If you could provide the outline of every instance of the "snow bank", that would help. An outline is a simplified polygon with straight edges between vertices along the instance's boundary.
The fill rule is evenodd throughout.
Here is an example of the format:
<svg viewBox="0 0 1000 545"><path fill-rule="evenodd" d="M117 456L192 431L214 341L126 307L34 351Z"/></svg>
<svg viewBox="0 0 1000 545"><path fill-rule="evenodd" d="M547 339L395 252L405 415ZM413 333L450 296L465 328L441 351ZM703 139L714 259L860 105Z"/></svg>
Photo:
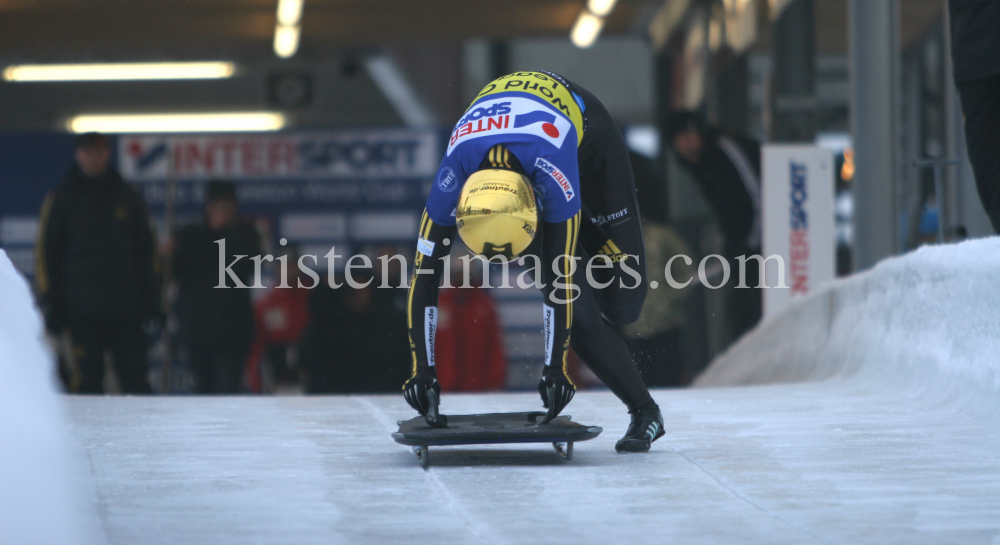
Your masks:
<svg viewBox="0 0 1000 545"><path fill-rule="evenodd" d="M63 409L55 385L53 360L44 342L41 318L34 306L27 283L15 270L5 252L0 249L0 544L72 544L81 542L73 473L70 469Z"/></svg>
<svg viewBox="0 0 1000 545"><path fill-rule="evenodd" d="M720 356L695 382L700 387L782 383L842 379L862 388L892 389L953 400L967 399L975 390L983 390L992 404L1000 391L1000 236L952 245L929 246L900 257L885 260L870 271L832 283L761 325Z"/></svg>

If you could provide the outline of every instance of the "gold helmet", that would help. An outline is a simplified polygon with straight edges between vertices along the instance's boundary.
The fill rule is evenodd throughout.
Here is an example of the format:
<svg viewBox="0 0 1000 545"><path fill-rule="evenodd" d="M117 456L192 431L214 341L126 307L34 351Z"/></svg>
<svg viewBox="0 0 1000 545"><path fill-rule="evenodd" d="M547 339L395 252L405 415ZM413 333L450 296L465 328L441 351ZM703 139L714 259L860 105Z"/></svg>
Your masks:
<svg viewBox="0 0 1000 545"><path fill-rule="evenodd" d="M470 176L463 187L456 212L456 220L459 234L464 243L473 251L490 258L501 254L512 260L526 249L532 241L538 226L538 212L532 185L525 176L511 170L495 169L483 169Z"/></svg>

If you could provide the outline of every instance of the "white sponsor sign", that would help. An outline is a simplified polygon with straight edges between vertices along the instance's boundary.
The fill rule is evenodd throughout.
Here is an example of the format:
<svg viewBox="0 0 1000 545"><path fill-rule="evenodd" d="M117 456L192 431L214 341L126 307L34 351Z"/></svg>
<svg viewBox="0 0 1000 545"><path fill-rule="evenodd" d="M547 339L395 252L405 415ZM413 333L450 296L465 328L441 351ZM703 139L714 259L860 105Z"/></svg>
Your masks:
<svg viewBox="0 0 1000 545"><path fill-rule="evenodd" d="M346 214L342 213L290 213L281 215L280 222L280 234L289 239L298 241L311 240L335 240L347 238L348 231Z"/></svg>
<svg viewBox="0 0 1000 545"><path fill-rule="evenodd" d="M34 244L37 236L39 221L37 217L31 216L7 216L0 219L0 244L6 245L29 244Z"/></svg>
<svg viewBox="0 0 1000 545"><path fill-rule="evenodd" d="M170 176L183 180L226 178L235 180L289 178L352 178L433 176L436 172L439 161L437 139L433 131L395 130L370 130L261 134L175 135L127 135L119 138L119 169L124 177L131 181L158 181Z"/></svg>
<svg viewBox="0 0 1000 545"><path fill-rule="evenodd" d="M783 275L779 276L778 262L772 258L766 262L765 281L768 288L763 291L764 318L773 316L787 306L793 298L807 295L835 277L834 186L834 165L832 151L805 145L764 145L762 151L763 175L762 186L762 228L764 257L779 255L784 263ZM787 288L775 288L782 277ZM756 266L756 262L748 261L747 266Z"/></svg>

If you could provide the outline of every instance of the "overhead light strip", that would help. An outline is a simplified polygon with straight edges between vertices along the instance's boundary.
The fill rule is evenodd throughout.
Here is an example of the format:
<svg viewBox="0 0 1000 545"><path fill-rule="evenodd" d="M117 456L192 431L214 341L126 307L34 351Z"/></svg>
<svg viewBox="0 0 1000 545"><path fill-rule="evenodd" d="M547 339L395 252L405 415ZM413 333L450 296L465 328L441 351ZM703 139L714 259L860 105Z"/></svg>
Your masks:
<svg viewBox="0 0 1000 545"><path fill-rule="evenodd" d="M596 41L605 23L605 17L609 15L614 8L617 0L588 0L587 7L581 11L570 33L570 38L573 44L582 49L590 48Z"/></svg>
<svg viewBox="0 0 1000 545"><path fill-rule="evenodd" d="M590 48L595 42L601 31L604 24L604 19L595 15L586 10L581 12L571 32L570 38L573 44L582 49Z"/></svg>
<svg viewBox="0 0 1000 545"><path fill-rule="evenodd" d="M233 62L207 62L124 63L11 65L3 71L3 79L12 82L106 81L147 80L216 79L230 78L236 70Z"/></svg>
<svg viewBox="0 0 1000 545"><path fill-rule="evenodd" d="M301 30L301 21L303 9L303 0L278 0L273 48L276 55L282 58L289 58L296 53L299 45Z"/></svg>
<svg viewBox="0 0 1000 545"><path fill-rule="evenodd" d="M595 15L599 17L606 17L614 8L617 0L589 0L587 6L588 10Z"/></svg>
<svg viewBox="0 0 1000 545"><path fill-rule="evenodd" d="M234 132L255 132L280 130L285 126L286 120L283 114L275 112L229 112L225 113L143 114L78 115L69 120L66 125L67 129L75 133L94 132L113 133Z"/></svg>

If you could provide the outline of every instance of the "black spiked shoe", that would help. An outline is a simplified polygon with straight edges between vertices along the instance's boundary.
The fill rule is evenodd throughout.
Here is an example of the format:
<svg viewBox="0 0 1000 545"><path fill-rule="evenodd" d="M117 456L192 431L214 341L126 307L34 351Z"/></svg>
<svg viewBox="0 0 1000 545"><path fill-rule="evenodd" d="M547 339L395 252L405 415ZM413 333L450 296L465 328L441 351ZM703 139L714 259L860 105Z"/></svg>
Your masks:
<svg viewBox="0 0 1000 545"><path fill-rule="evenodd" d="M615 447L617 452L646 452L650 449L651 443L664 435L662 414L657 407L649 409L640 409L633 413L630 425L624 437L617 442Z"/></svg>

